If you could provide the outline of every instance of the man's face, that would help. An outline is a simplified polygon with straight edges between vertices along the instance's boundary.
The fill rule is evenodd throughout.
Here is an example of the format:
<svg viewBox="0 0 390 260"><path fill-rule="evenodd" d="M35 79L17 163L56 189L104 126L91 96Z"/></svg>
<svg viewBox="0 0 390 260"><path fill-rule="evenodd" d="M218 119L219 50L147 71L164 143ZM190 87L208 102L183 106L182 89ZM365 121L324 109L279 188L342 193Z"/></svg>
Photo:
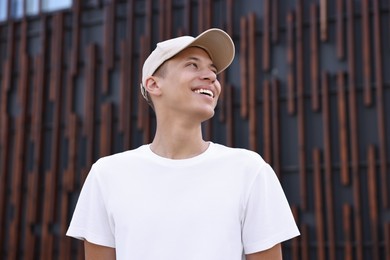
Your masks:
<svg viewBox="0 0 390 260"><path fill-rule="evenodd" d="M184 50L171 59L166 62L166 71L165 76L159 77L157 81L161 89L160 103L163 110L175 116L189 116L195 120L198 119L202 121L206 120L212 117L221 91L221 87L216 75L216 68L206 51L197 47L191 47Z"/></svg>

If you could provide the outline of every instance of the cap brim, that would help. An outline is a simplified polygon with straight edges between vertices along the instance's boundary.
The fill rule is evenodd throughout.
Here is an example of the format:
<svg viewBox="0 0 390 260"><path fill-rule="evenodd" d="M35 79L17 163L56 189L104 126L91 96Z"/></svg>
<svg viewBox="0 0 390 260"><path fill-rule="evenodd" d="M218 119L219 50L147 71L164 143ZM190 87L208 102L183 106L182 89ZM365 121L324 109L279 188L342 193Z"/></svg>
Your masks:
<svg viewBox="0 0 390 260"><path fill-rule="evenodd" d="M226 69L230 65L234 58L235 53L235 49L234 44L232 40L228 34L222 30L217 28L212 28L202 33L198 36L188 45L184 49L193 46L200 47L206 50L210 56L210 57L217 69L217 73L219 73Z"/></svg>

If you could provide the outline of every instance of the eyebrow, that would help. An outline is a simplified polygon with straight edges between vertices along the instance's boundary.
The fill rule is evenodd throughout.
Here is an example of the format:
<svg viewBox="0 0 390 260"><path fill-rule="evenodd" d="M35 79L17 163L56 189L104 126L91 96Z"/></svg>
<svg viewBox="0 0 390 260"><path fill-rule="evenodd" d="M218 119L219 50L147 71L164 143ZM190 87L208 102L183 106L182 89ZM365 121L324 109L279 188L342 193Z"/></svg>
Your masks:
<svg viewBox="0 0 390 260"><path fill-rule="evenodd" d="M200 59L196 57L191 56L186 59L188 61L192 60L196 61L200 61ZM212 63L209 65L212 67L217 71L218 70L216 66Z"/></svg>

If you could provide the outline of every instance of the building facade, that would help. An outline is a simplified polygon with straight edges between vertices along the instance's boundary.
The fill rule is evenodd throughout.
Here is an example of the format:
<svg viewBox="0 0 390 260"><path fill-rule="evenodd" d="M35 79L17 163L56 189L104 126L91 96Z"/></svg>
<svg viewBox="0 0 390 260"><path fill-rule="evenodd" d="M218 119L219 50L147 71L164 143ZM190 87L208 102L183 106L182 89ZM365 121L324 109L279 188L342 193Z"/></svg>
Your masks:
<svg viewBox="0 0 390 260"><path fill-rule="evenodd" d="M203 125L205 139L230 146L247 148L258 152L276 171L303 235L283 244L284 259L390 259L390 154L390 2L386 0L294 0L290 1L266 0L67 0L61 1L39 0L0 0L0 259L83 259L83 243L64 236L82 185L92 163L102 156L137 147L152 140L155 125L153 112L139 94L140 74L142 63L158 41L185 34L194 35L212 26L226 30L236 43L236 56L231 66L219 76L223 90L214 118Z"/></svg>

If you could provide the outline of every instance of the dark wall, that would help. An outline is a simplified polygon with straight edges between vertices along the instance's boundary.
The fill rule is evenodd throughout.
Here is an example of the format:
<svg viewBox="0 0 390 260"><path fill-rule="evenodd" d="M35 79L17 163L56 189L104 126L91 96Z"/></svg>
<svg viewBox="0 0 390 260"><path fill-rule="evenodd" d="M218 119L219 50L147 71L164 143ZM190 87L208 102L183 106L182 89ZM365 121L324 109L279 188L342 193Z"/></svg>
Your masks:
<svg viewBox="0 0 390 260"><path fill-rule="evenodd" d="M205 139L237 147L243 147L257 151L273 166L284 188L303 235L283 244L284 259L390 259L390 198L389 194L390 98L390 2L385 0L299 0L295 1L171 0L164 1L150 0L96 0L92 1L74 1L73 9L0 23L0 259L83 259L82 243L64 236L83 182L92 163L99 157L133 148L152 140L155 125L153 113L140 96L138 89L142 62L158 41L183 34L195 35L207 28L218 27L226 30L236 43L236 57L229 69L220 76L223 92L214 118L203 126Z"/></svg>

